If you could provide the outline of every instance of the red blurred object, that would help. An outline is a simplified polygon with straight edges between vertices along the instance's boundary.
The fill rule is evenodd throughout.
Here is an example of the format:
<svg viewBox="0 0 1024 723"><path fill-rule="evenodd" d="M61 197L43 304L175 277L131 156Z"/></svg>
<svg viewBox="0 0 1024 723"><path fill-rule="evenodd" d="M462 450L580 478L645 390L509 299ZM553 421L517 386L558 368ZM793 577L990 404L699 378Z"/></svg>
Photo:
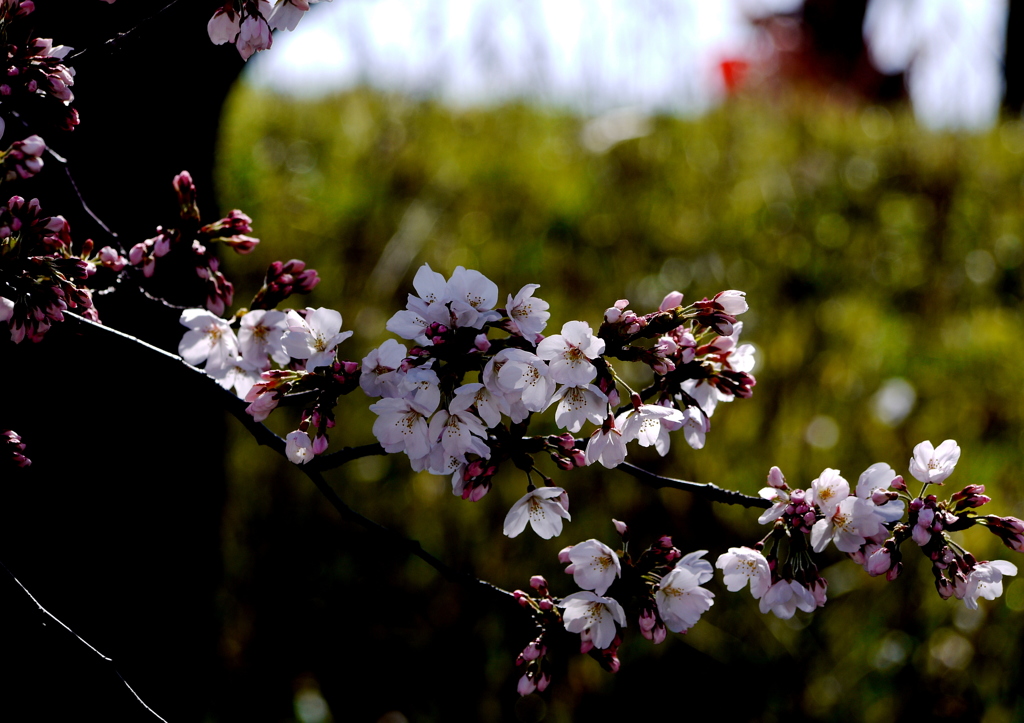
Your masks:
<svg viewBox="0 0 1024 723"><path fill-rule="evenodd" d="M727 92L731 94L737 92L746 79L750 68L750 63L745 60L737 58L728 59L722 60L719 65L722 76Z"/></svg>

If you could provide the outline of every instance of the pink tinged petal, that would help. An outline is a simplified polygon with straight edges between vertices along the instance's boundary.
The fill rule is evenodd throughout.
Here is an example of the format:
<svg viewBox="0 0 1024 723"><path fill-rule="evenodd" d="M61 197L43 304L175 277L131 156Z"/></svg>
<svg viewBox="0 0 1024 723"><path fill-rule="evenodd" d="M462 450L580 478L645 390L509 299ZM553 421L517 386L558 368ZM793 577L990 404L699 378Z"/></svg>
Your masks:
<svg viewBox="0 0 1024 723"><path fill-rule="evenodd" d="M713 300L723 307L725 312L733 316L743 313L749 309L748 305L745 299L745 292L734 290L729 290L718 293Z"/></svg>
<svg viewBox="0 0 1024 723"><path fill-rule="evenodd" d="M545 540L560 534L562 527L562 519L571 519L567 509L567 497L563 489L555 487L540 487L529 492L513 505L506 517L503 528L505 536L514 537L524 530L528 521L536 533Z"/></svg>
<svg viewBox="0 0 1024 723"><path fill-rule="evenodd" d="M659 310L663 312L669 311L681 305L684 297L682 293L677 291L673 291L666 295L659 306Z"/></svg>
<svg viewBox="0 0 1024 723"><path fill-rule="evenodd" d="M577 585L582 588L592 590L599 596L603 596L615 579L621 575L621 565L617 554L606 545L595 539L590 539L571 548L568 556L572 563L572 574Z"/></svg>
<svg viewBox="0 0 1024 723"><path fill-rule="evenodd" d="M286 438L286 455L290 461L296 464L307 464L313 457L312 444L307 433L297 430L288 434Z"/></svg>

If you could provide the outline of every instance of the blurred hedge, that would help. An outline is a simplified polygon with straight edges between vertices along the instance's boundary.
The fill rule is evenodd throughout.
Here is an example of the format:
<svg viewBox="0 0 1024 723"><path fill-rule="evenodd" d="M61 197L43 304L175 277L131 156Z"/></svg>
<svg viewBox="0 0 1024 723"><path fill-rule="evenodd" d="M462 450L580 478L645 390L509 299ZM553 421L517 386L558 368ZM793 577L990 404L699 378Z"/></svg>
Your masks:
<svg viewBox="0 0 1024 723"><path fill-rule="evenodd" d="M650 118L649 133L596 153L582 142L586 121L567 114L516 106L472 111L361 91L316 101L297 101L241 86L229 102L220 149L219 191L224 207L248 211L263 243L251 256L227 259L243 306L271 260L299 257L318 269L324 281L304 304L338 308L356 334L340 353L357 360L387 336L382 323L404 304L415 270L425 262L447 276L456 265L479 269L508 294L531 282L552 306L552 330L571 318L598 324L604 309L624 297L642 314L675 288L695 300L729 287L746 290L751 307L742 334L760 350L754 398L718 408L706 448L695 453L678 437L668 458L635 453L652 470L756 493L770 465L779 464L792 484L805 487L825 467L838 467L851 482L871 463L885 460L902 473L917 441L956 438L964 454L947 487L983 482L995 499L993 512L1021 515L1024 365L1020 364L1024 158L1024 124L1015 119L982 136L926 135L904 109L839 104L820 97L738 98L703 119ZM238 435L232 455L233 483L225 525L225 655L242 671L259 671L273 659L275 685L283 691L313 678L340 720L339 700L370 719L396 708L414 720L464 716L514 720L514 657L531 633L503 627L508 615L474 608L418 561L380 562L297 475ZM589 659L572 660L546 696L549 721L636 710L636 694L654 701L683 681L712 691L742 686L752 694L732 703L736 719L898 720L914 709L949 719L998 721L1024 718L1018 654L1024 582L1014 580L1003 599L974 615L937 598L926 566L913 562L898 585L870 579L832 550L828 553L831 602L820 612L788 622L760 616L747 593L732 595L715 581L716 605L691 633L654 650L632 630L619 676L604 675ZM546 573L560 595L573 589L554 561L558 548L593 536L613 543L609 512L633 525L635 544L667 532L685 549L709 548L712 556L760 537L754 512L710 507L679 494L651 492L618 473L587 469L559 479L572 495L573 521L558 540L502 539L499 524L524 482L507 470L490 496L475 505L451 497L446 479L409 473L405 458L366 460L334 473L335 486L353 506L505 588L523 587L532 572ZM330 620L358 594L364 606L383 605L373 627L359 632L368 680L386 673L402 680L392 698L371 700L331 665L325 648L354 634L352 625L312 626L314 641L283 654L263 586L285 585L286 614ZM372 418L359 392L343 402L331 444L369 443ZM981 559L1013 555L979 532L964 541ZM386 599L400 591L412 607L399 625L386 620L407 608ZM393 670L388 655L368 650L391 645L402 650ZM383 596L368 578L384 565ZM296 421L272 419L283 433ZM451 687L460 674L474 683Z"/></svg>

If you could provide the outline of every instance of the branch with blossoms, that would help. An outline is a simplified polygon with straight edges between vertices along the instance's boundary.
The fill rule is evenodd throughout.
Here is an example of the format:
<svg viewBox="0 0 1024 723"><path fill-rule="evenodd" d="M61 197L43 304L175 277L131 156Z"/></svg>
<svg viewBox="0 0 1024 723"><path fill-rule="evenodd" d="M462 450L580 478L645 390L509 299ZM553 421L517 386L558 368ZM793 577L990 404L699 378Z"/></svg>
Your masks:
<svg viewBox="0 0 1024 723"><path fill-rule="evenodd" d="M543 690L551 683L552 658L576 647L611 672L619 670L618 648L632 625L654 645L695 626L717 598L708 588L718 568L727 591L748 587L763 613L785 619L826 605L828 588L819 559L831 543L873 576L900 577L904 554L916 546L928 559L940 597L962 599L969 609L1000 596L1004 577L1018 572L1007 560L979 561L954 535L981 524L1015 552L1024 551L1024 521L977 511L990 502L983 485L971 484L943 499L936 491L953 473L961 451L954 441L916 446L907 470L922 486L916 497L890 464L873 463L852 487L837 469L826 469L805 487L791 487L776 466L758 496L654 474L625 461L633 442L667 456L675 431L692 451L703 448L718 406L753 396L754 346L740 342L747 302L744 292L731 289L685 304L682 293L670 292L655 309L636 313L624 299L605 309L600 327L572 318L547 335L551 315L534 282L504 296L482 272L457 266L448 278L425 264L416 271L406 308L391 315L385 328L396 336L365 353L351 354L353 332L344 330L342 313L326 307L279 309L294 294L309 294L321 280L302 260L274 261L247 307L235 308L235 288L220 269L218 245L246 254L257 246L250 217L237 208L218 220L203 219L191 174L183 170L172 182L177 214L154 220L154 236L124 246L113 234L110 246L74 240L65 217L43 213L41 201L12 194L0 210L0 318L15 344L44 342L52 326L72 318L90 333L102 333L195 381L199 393L217 396L256 439L298 466L343 517L431 565L446 578L528 611L538 632L519 654L521 695ZM712 564L707 550L684 552L661 530L638 556L628 545L631 532L623 522L613 522L621 543L617 550L594 538L564 548L558 556L579 589L559 597L540 575L514 593L453 568L416 543L349 508L323 474L357 458L381 454L404 454L411 469L445 477L455 497L484 504L500 470L514 468L522 494L504 516L503 535L515 539L529 527L542 539L558 537L570 522L570 484L554 477L596 464L626 473L646 485L689 492L710 501L763 509L759 522L770 527L762 540L719 553ZM44 129L68 132L79 122L73 101L69 49L33 35L25 20L35 6L27 0L0 1L0 31L8 45L8 70L0 98L32 132L0 154L0 183L21 181L43 172ZM206 27L214 44L233 44L244 59L271 45L272 29L293 29L315 0L230 0L216 10ZM93 295L119 288L181 310L178 357L100 324ZM364 445L330 449L342 398L352 394L368 397L375 420ZM262 423L284 405L300 409L294 429L282 439ZM29 443L7 428L6 457L18 468L29 466ZM645 383L634 390L625 380L643 376ZM640 371L623 375L627 363Z"/></svg>

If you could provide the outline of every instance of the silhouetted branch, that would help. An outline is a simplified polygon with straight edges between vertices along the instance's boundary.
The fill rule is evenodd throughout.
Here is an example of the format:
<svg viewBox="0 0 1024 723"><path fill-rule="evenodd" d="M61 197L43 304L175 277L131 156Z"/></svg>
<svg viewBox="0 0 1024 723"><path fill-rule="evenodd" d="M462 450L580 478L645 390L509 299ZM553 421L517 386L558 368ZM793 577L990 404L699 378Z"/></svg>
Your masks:
<svg viewBox="0 0 1024 723"><path fill-rule="evenodd" d="M110 664L114 672L128 690L146 710L163 723L168 722L152 709L133 689L117 669L112 658L105 655L79 635L47 609L43 607L25 586L1 561L0 565L9 574L11 578L31 600L40 612L70 634L105 662Z"/></svg>

